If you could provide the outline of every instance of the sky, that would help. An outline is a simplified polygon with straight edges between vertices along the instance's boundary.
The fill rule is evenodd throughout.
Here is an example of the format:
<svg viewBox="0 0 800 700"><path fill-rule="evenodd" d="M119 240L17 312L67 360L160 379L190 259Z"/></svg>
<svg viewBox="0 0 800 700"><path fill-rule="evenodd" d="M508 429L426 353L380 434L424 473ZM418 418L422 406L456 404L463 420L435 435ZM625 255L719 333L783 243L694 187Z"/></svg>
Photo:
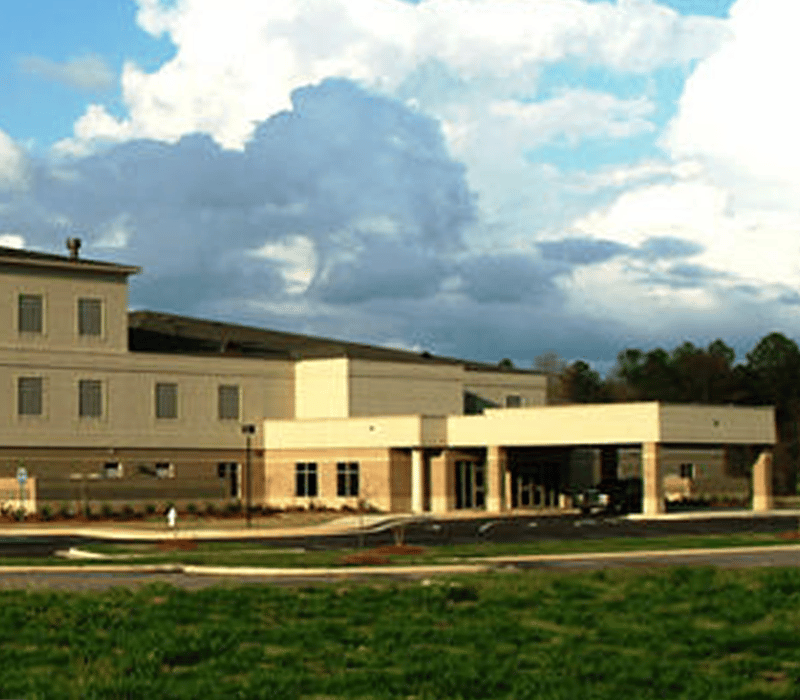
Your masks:
<svg viewBox="0 0 800 700"><path fill-rule="evenodd" d="M0 245L63 253L67 236L83 238L83 256L142 266L131 284L130 306L494 362L507 357L523 368L547 351L606 370L623 347L674 347L687 340L703 346L720 337L742 356L769 331L800 337L800 102L795 95L800 3L790 0L262 0L33 0L2 3L0 29Z"/></svg>

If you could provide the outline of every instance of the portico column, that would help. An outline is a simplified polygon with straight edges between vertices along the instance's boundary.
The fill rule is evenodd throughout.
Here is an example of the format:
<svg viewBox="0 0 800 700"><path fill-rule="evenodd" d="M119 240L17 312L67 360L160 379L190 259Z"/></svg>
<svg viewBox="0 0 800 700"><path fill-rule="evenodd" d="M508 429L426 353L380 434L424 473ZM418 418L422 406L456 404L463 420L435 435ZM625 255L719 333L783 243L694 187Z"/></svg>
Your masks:
<svg viewBox="0 0 800 700"><path fill-rule="evenodd" d="M752 469L753 498L752 511L768 511L773 507L772 488L773 451L769 448L765 448L760 453Z"/></svg>
<svg viewBox="0 0 800 700"><path fill-rule="evenodd" d="M488 446L486 460L487 481L486 508L487 512L499 512L507 509L508 505L505 492L506 454L505 448L497 446Z"/></svg>
<svg viewBox="0 0 800 700"><path fill-rule="evenodd" d="M424 475L423 452L420 448L414 448L411 452L411 505L413 513L422 513L424 510Z"/></svg>
<svg viewBox="0 0 800 700"><path fill-rule="evenodd" d="M654 515L663 513L665 509L664 504L663 485L661 471L661 444L653 442L642 443L641 466L641 471L643 482L643 513L647 515Z"/></svg>

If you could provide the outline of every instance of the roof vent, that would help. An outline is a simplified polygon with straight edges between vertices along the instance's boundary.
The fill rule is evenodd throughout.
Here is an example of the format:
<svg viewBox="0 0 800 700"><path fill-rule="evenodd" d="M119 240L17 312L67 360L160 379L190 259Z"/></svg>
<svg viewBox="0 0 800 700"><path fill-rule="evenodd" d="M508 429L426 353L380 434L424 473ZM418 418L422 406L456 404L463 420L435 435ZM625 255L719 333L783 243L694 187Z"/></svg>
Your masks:
<svg viewBox="0 0 800 700"><path fill-rule="evenodd" d="M79 256L79 250L81 246L81 240L82 239L78 238L71 237L67 239L66 244L70 254L70 259L77 260Z"/></svg>

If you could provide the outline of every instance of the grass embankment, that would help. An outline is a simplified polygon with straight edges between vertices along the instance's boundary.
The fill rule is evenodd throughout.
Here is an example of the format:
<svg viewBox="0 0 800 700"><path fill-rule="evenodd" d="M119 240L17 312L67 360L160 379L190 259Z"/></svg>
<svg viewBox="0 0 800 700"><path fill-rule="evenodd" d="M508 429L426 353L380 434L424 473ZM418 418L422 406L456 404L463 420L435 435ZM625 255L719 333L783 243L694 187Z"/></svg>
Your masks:
<svg viewBox="0 0 800 700"><path fill-rule="evenodd" d="M127 544L103 543L81 548L108 558L88 560L0 558L1 565L28 565L159 564L187 564L211 566L293 568L326 567L345 566L348 557L369 550L296 551L270 547L258 542L218 542L190 541L183 543L192 548L180 548L182 540L175 538L162 542ZM388 564L441 564L468 563L473 560L491 557L513 557L519 555L536 555L706 548L783 545L797 543L778 535L754 533L743 533L732 535L683 536L633 538L625 537L578 540L547 540L511 543L484 543L430 547L417 554L382 554L381 558ZM179 548L164 551L164 546L173 543Z"/></svg>
<svg viewBox="0 0 800 700"><path fill-rule="evenodd" d="M190 592L160 585L134 591L118 589L99 594L0 591L0 697L51 698L307 698L449 698L538 699L699 698L796 698L800 687L800 652L796 631L800 625L800 570L721 570L683 567L650 571L618 570L568 574L537 572L486 575L413 584L331 585L298 589L266 587L213 588Z"/></svg>

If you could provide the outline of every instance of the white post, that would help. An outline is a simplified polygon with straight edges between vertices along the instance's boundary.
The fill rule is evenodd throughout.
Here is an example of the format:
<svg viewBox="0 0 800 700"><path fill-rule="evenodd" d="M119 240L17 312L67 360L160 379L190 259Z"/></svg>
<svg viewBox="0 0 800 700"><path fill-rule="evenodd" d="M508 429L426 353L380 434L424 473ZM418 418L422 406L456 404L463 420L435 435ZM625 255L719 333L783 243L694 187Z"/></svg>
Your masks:
<svg viewBox="0 0 800 700"><path fill-rule="evenodd" d="M411 502L412 512L421 514L424 510L424 476L423 453L421 449L414 448L411 454Z"/></svg>

